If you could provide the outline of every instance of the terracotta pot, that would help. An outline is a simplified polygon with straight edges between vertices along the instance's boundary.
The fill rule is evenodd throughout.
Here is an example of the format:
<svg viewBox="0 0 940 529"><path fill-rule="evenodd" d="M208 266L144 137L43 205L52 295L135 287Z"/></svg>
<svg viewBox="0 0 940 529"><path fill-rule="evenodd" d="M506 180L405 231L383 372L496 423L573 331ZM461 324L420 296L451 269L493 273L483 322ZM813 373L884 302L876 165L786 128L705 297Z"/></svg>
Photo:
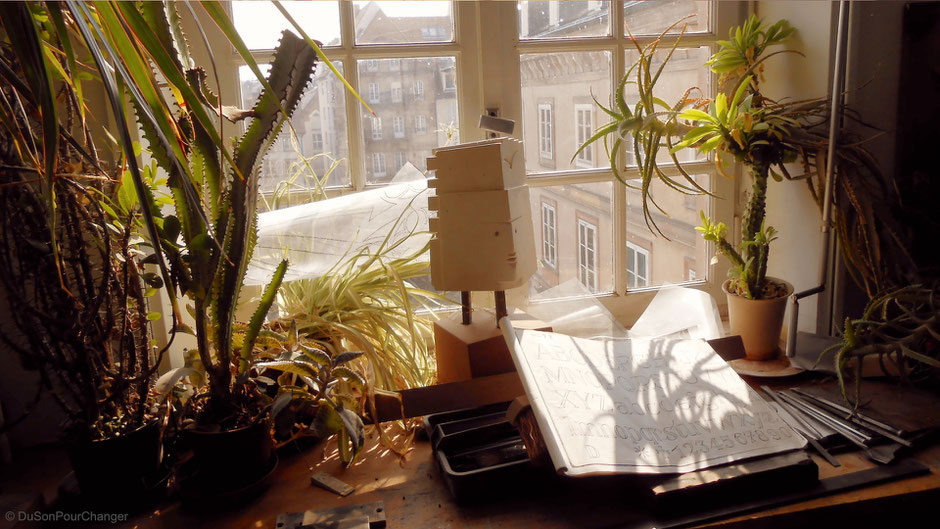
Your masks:
<svg viewBox="0 0 940 529"><path fill-rule="evenodd" d="M730 325L730 334L742 336L747 360L765 360L775 357L779 350L779 343L788 296L794 292L793 286L787 282L776 278L768 277L768 279L786 286L787 294L779 298L757 300L744 298L731 293L728 288L731 280L726 281L721 285L727 297Z"/></svg>

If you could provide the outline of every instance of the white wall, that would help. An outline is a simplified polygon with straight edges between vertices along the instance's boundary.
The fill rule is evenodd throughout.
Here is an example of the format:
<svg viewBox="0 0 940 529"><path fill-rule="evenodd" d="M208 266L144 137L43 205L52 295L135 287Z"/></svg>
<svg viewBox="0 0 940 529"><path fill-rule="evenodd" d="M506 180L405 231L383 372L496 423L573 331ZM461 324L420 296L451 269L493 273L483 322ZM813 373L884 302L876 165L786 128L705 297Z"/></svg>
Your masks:
<svg viewBox="0 0 940 529"><path fill-rule="evenodd" d="M764 92L772 99L802 99L827 96L830 84L830 39L834 34L832 27L835 23L833 4L829 2L806 1L792 2L761 1L756 3L755 10L758 16L771 23L782 18L787 19L797 30L787 47L805 54L805 58L795 54L780 54L766 61ZM792 283L798 292L819 285L819 263L822 251L821 215L804 182L770 181L767 198L767 224L775 227L779 232L779 238L772 247L768 270L769 275L782 278ZM798 328L802 331L816 332L817 310L819 295L801 299ZM748 188L748 182L743 179L739 183L739 209L745 204L743 194ZM787 168L792 175L802 174L801 168L795 165Z"/></svg>

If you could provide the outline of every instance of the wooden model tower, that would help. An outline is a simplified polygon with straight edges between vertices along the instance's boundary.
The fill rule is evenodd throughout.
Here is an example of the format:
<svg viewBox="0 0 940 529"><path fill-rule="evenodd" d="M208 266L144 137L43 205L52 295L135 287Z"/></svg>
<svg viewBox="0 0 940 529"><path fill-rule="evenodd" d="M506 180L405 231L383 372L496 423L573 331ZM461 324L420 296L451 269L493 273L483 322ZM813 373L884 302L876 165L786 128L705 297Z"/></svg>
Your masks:
<svg viewBox="0 0 940 529"><path fill-rule="evenodd" d="M519 286L527 282L536 269L535 247L528 188L525 184L525 167L522 141L502 137L436 149L427 160L428 169L436 172L427 184L437 193L429 197L430 230L433 234L430 244L431 278L435 288L442 291L461 291L462 317L460 323L445 318L435 324L435 333L439 382L449 382L511 370L512 364L497 326L498 319L507 315L505 290ZM479 312L475 319L471 314L470 291L494 291L496 300L496 316Z"/></svg>

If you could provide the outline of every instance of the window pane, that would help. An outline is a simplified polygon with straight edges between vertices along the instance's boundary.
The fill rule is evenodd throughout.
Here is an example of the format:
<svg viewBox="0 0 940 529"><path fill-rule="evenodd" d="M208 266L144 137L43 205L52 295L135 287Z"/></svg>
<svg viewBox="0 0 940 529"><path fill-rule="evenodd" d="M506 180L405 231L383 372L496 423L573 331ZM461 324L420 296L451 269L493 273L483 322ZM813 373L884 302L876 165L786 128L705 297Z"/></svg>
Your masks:
<svg viewBox="0 0 940 529"><path fill-rule="evenodd" d="M587 37L606 36L610 34L609 11L609 2L605 1L522 1L518 3L519 15L519 39L546 39L576 37Z"/></svg>
<svg viewBox="0 0 940 529"><path fill-rule="evenodd" d="M259 186L261 192L268 193L287 186L294 190L316 188L315 179L325 186L349 186L347 131L345 117L345 87L328 68L318 67L314 78L293 115L292 123L297 136L293 140L286 124L267 152L262 165ZM247 66L240 66L239 71L243 108L253 107L262 85ZM270 65L260 64L261 72L267 74ZM340 61L334 61L334 65L342 72L344 67Z"/></svg>
<svg viewBox="0 0 940 529"><path fill-rule="evenodd" d="M627 268L628 288L634 288L684 282L692 279L705 281L708 268L705 240L693 229L701 224L700 211L708 212L708 197L704 195L685 195L656 180L649 187L655 201L671 216L667 217L651 206L650 210L656 223L668 239L653 235L644 221L640 191L627 188ZM710 174L693 175L697 183L705 189L709 189ZM677 176L677 181L684 182L683 178ZM638 185L638 180L630 183Z"/></svg>
<svg viewBox="0 0 940 529"><path fill-rule="evenodd" d="M433 148L459 142L456 81L456 62L454 57L424 57L414 58L364 60L358 62L360 86L367 87L367 96L376 117L363 113L363 133L366 164L366 178L368 183L386 183L392 180L400 165L388 163L384 172L376 172L371 155L381 153L390 161L404 158L420 170L426 170L426 160Z"/></svg>
<svg viewBox="0 0 940 529"><path fill-rule="evenodd" d="M535 291L540 292L570 280L580 280L588 289L601 293L613 291L612 203L611 198L612 184L608 182L567 185L562 186L530 187L530 199L534 224L536 231L539 264L538 269L531 282Z"/></svg>
<svg viewBox="0 0 940 529"><path fill-rule="evenodd" d="M710 93L711 73L705 65L711 54L710 48L705 46L696 48L679 48L675 50L657 82L654 95L671 106L676 104L690 88L696 88L687 94L690 98L706 98ZM705 159L704 155L699 154L696 149L687 148L677 153L677 158L683 162ZM632 107L640 99L634 82L625 86L627 103ZM660 49L654 56L654 60L650 67L651 71L656 72L669 52L669 49ZM625 159L628 165L636 167L636 159L634 153L634 146L632 140L625 143L626 154ZM630 50L625 53L625 64L629 67L639 59L636 50ZM659 163L672 164L667 149L661 149L658 158Z"/></svg>
<svg viewBox="0 0 940 529"><path fill-rule="evenodd" d="M595 106L591 96L592 92L600 102L609 100L611 91L611 78L610 53L603 51L525 54L520 56L522 87L523 121L523 136L525 141L527 172L540 172L608 166L602 143L589 146L572 161L575 152L581 144L607 116ZM551 157L544 149L549 144L539 139L550 135L551 139Z"/></svg>
<svg viewBox="0 0 940 529"><path fill-rule="evenodd" d="M232 14L235 27L248 48L253 50L274 49L281 36L281 31L293 27L270 1L237 1L232 3ZM341 44L338 2L314 2L286 1L282 3L286 9L310 37L319 41L326 46L337 46Z"/></svg>
<svg viewBox="0 0 940 529"><path fill-rule="evenodd" d="M453 42L454 36L453 3L448 1L354 1L353 5L355 21L356 44L410 44L434 42Z"/></svg>
<svg viewBox="0 0 940 529"><path fill-rule="evenodd" d="M645 1L630 1L624 2L624 23L626 35L631 33L635 36L644 35L659 35L671 25L684 18L694 14L694 17L685 20L669 31L670 35L680 33L683 25L686 25L686 33L701 33L709 31L710 17L709 1L679 0L647 0Z"/></svg>

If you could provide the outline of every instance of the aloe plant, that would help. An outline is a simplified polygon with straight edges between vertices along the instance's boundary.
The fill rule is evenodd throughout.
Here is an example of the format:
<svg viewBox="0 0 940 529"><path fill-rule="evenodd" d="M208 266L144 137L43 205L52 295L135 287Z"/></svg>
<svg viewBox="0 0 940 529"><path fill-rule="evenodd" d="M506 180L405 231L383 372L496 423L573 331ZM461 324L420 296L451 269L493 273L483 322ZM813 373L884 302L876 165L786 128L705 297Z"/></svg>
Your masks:
<svg viewBox="0 0 940 529"><path fill-rule="evenodd" d="M779 290L765 279L770 244L777 231L765 224L767 187L770 177L777 180L806 178L818 203L822 197L819 171L816 166L824 158L825 136L818 130L828 119L829 105L826 99L779 102L769 100L761 92L760 83L766 59L774 55L793 51L783 50L767 53L770 47L784 42L794 31L784 19L770 25L752 15L744 24L731 30L728 40L718 40L719 50L705 63L720 76L719 84L730 89L729 94L721 92L712 100L691 97L691 88L672 106L655 96L655 87L679 40L668 52L657 69L652 67L660 42L659 38L643 48L634 40L639 57L621 80L610 108L596 104L613 119L598 129L581 148L603 139L608 148L613 175L626 185L641 190L644 216L649 229L663 235L656 224L650 205L665 214L649 193L651 181L657 178L676 191L688 194L707 194L681 166L675 154L681 149L692 148L714 157L716 170L727 177L724 164L728 157L746 166L751 185L742 225L741 240L736 246L727 240L727 227L702 215L702 225L696 229L731 261L732 291L749 298L775 297ZM630 141L631 135L640 176L639 187L626 182L620 174L617 152L623 141ZM853 164L871 169L858 145L851 145L838 152L840 169ZM683 179L668 177L658 165L657 156L665 149ZM801 160L808 170L806 175L794 177L789 174L785 164ZM632 108L627 104L625 86L635 83L640 99ZM680 21L665 31L661 37L678 25ZM837 222L846 222L843 215Z"/></svg>

